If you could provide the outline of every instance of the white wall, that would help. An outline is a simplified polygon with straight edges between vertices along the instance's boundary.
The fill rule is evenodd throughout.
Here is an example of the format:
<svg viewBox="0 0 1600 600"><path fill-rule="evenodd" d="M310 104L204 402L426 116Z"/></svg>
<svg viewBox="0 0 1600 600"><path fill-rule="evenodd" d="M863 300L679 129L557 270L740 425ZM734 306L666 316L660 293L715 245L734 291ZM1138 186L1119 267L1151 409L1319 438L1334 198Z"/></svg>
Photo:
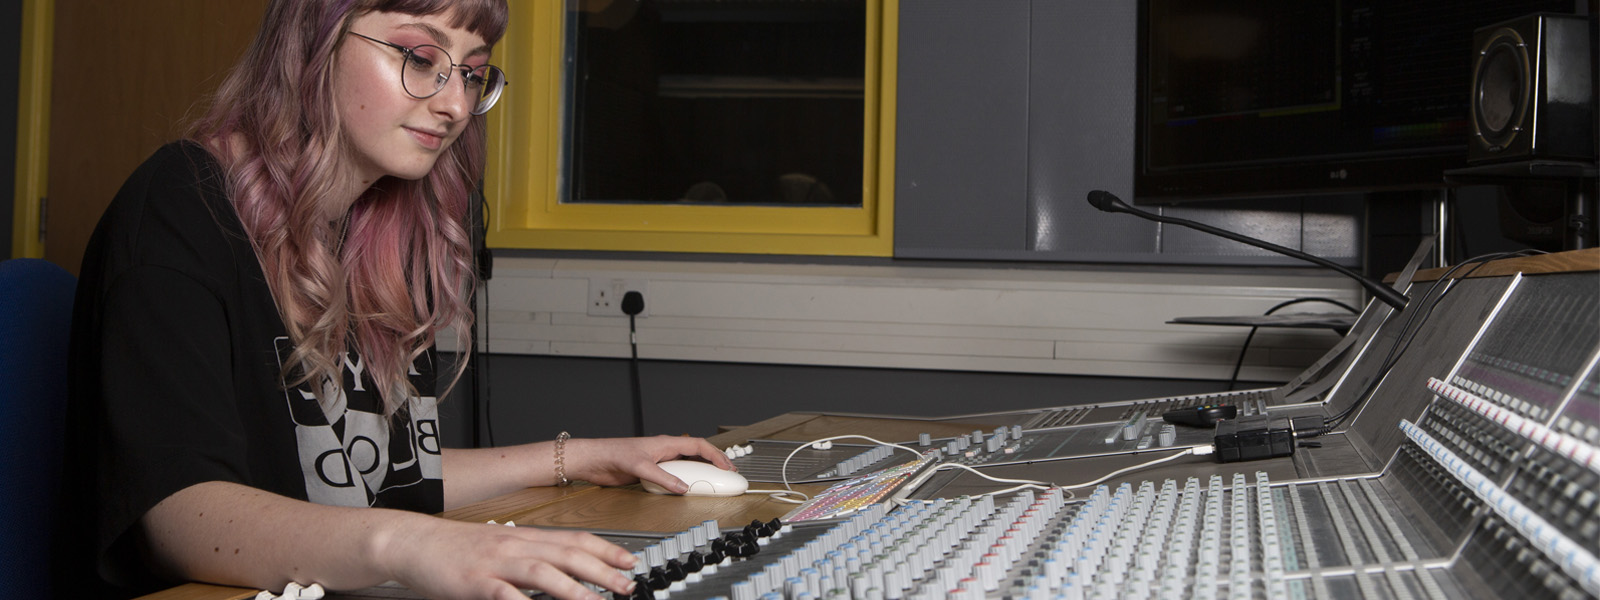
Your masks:
<svg viewBox="0 0 1600 600"><path fill-rule="evenodd" d="M1357 306L1360 289L1340 276L1301 269L1099 268L1081 266L1038 268L816 265L501 257L488 287L487 334L480 350L496 354L629 357L628 320L616 307L591 310L591 286L607 287L614 278L643 288L647 311L637 321L639 356L649 359L1222 380L1229 378L1246 328L1165 324L1179 316L1256 315L1285 300L1319 295ZM1263 329L1253 340L1241 379L1256 381L1286 380L1323 353L1338 337L1328 330ZM1283 312L1335 312L1335 307L1306 303Z"/></svg>

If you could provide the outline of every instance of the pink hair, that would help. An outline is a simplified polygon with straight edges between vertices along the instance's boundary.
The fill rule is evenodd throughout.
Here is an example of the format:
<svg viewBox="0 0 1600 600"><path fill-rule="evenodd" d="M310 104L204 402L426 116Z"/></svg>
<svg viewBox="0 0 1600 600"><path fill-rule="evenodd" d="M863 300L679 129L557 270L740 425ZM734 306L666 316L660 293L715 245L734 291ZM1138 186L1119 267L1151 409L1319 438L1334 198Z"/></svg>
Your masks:
<svg viewBox="0 0 1600 600"><path fill-rule="evenodd" d="M356 200L345 223L326 221L331 189L341 176L338 163L345 150L331 86L331 68L351 17L376 11L419 15L450 13L451 26L466 29L492 45L502 37L508 19L506 0L273 0L253 45L218 89L207 112L191 126L190 135L209 148L224 167L231 199L253 245L295 349L285 365L285 385L296 386L307 382L342 381L343 355L353 345L392 414L415 390L407 376L413 362L433 344L439 329L454 327L460 348L470 348L470 295L476 284L467 223L470 193L483 174L486 150L484 117L472 117L464 131L424 178L414 181L383 177ZM461 359L449 386L460 380L466 364Z"/></svg>

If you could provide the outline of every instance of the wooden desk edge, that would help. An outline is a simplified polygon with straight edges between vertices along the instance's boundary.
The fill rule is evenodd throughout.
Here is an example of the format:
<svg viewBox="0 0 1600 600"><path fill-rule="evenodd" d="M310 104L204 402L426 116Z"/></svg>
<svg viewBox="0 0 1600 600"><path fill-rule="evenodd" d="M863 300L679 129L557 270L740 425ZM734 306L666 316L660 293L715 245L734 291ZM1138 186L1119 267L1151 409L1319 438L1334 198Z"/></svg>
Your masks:
<svg viewBox="0 0 1600 600"><path fill-rule="evenodd" d="M1491 261L1477 268L1463 267L1451 276L1455 278L1462 278L1464 272L1466 278L1506 276L1518 273L1529 274L1540 274L1595 271L1600 270L1600 248L1594 248L1533 256L1512 258ZM1435 281L1451 269L1447 267L1422 270L1418 271L1413 278L1413 282ZM1390 274L1384 279L1385 283L1394 283L1397 279L1397 274Z"/></svg>
<svg viewBox="0 0 1600 600"><path fill-rule="evenodd" d="M138 600L239 600L253 598L259 594L260 590L256 590L207 584L191 583L139 597Z"/></svg>

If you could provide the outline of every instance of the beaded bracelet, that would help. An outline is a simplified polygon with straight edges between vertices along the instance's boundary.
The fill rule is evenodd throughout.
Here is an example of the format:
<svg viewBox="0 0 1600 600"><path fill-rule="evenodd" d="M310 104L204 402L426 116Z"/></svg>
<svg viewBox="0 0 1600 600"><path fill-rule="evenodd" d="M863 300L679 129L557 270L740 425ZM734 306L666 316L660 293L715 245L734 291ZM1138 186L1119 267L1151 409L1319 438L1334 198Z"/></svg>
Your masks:
<svg viewBox="0 0 1600 600"><path fill-rule="evenodd" d="M558 434L554 444L554 454L555 470L558 480L557 486L564 487L570 485L571 481L566 478L564 464L564 445L570 438L568 431L563 431Z"/></svg>

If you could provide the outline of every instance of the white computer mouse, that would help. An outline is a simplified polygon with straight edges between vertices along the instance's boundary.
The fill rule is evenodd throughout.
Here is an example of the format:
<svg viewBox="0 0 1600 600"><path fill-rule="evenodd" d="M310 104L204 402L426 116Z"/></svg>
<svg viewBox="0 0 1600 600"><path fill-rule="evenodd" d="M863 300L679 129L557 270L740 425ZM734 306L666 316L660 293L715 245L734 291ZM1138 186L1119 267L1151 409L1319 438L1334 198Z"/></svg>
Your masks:
<svg viewBox="0 0 1600 600"><path fill-rule="evenodd" d="M659 463L659 467L683 481L690 488L685 496L703 496L726 497L742 495L748 490L748 482L745 477L736 472L723 470L709 463L692 460L672 460ZM649 481L642 481L645 491L658 494L672 494L667 489Z"/></svg>

